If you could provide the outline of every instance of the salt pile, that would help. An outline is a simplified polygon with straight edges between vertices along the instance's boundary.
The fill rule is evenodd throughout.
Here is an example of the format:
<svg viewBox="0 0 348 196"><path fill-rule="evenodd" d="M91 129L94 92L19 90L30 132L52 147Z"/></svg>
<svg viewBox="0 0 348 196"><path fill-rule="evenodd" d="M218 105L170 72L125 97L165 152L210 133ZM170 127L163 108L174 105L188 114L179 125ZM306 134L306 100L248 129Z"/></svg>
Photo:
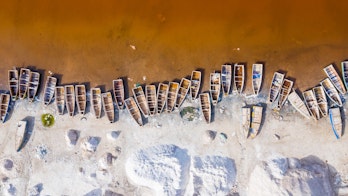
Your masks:
<svg viewBox="0 0 348 196"><path fill-rule="evenodd" d="M286 158L281 156L277 156L269 159L256 166L250 177L249 184L248 195L287 195L335 195L330 182L328 167L323 163L312 157L305 158L300 160L293 158Z"/></svg>
<svg viewBox="0 0 348 196"><path fill-rule="evenodd" d="M79 137L79 131L75 130L69 130L66 135L66 140L69 146L75 146Z"/></svg>
<svg viewBox="0 0 348 196"><path fill-rule="evenodd" d="M97 148L98 144L99 146L100 138L98 137L91 137L89 136L85 138L83 143L82 144L82 148L86 150L87 151L91 152L95 152Z"/></svg>

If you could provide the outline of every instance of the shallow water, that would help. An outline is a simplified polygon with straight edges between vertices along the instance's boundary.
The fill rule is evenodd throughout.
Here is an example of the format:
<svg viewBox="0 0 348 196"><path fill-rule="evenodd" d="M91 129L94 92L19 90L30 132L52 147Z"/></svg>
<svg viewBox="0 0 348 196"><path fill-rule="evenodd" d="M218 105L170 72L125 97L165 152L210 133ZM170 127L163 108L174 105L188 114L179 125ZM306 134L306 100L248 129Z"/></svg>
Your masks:
<svg viewBox="0 0 348 196"><path fill-rule="evenodd" d="M204 90L208 89L208 73L221 69L221 64L226 62L237 63L235 62L247 63L247 77L251 77L251 65L255 62L265 62L266 79L262 91L267 92L273 72L280 69L287 72L288 76L296 80L295 87L304 90L317 84L325 77L322 68L332 62L340 67L340 62L348 57L348 27L346 21L348 14L345 9L348 5L348 1L341 0L333 1L326 0L308 1L283 1L267 0L251 4L247 1L236 0L226 1L200 1L196 3L184 1L168 1L152 0L144 2L139 0L127 1L86 1L78 0L73 3L69 1L55 1L36 0L32 1L6 1L0 8L0 66L0 83L2 90L7 88L7 70L13 67L32 66L46 74L51 71L59 76L60 84L77 83L86 82L91 87L102 85L106 91L111 89L112 79L123 77L128 78L128 86L132 87L135 83L148 83L174 80L190 75L191 71L199 68L204 70ZM246 91L251 93L251 81L247 78Z"/></svg>

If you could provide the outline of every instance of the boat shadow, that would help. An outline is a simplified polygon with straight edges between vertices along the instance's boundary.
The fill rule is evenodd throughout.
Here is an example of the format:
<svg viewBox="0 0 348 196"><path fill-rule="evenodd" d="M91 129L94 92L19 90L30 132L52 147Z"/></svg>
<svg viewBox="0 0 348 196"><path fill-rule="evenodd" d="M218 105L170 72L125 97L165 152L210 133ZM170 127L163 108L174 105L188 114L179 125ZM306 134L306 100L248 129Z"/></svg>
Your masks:
<svg viewBox="0 0 348 196"><path fill-rule="evenodd" d="M342 131L341 136L342 138L345 133L346 120L345 122L346 116L344 110L344 108L342 107L340 107L341 118L342 124Z"/></svg>
<svg viewBox="0 0 348 196"><path fill-rule="evenodd" d="M24 133L22 142L16 151L18 152L24 148L26 146L32 135L34 130L35 121L35 117L31 116L28 116L23 119L22 120L27 122L25 131Z"/></svg>
<svg viewBox="0 0 348 196"><path fill-rule="evenodd" d="M257 135L260 135L261 131L262 132L264 124L266 119L267 114L266 110L267 112L267 104L265 103L257 103L259 104L255 104L262 107L262 116L260 126L259 131Z"/></svg>

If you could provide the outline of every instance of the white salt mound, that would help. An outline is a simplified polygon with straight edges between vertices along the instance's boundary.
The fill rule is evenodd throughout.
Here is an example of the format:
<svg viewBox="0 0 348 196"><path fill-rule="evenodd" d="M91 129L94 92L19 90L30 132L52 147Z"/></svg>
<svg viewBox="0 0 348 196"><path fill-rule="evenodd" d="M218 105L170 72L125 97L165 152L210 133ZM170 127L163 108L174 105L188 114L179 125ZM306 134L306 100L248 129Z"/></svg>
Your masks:
<svg viewBox="0 0 348 196"><path fill-rule="evenodd" d="M314 157L308 157L300 160L293 158L287 158L278 156L262 162L255 167L250 177L248 188L248 195L257 195L261 196L276 195L327 195L335 195L330 182L328 167L323 162L319 161Z"/></svg>
<svg viewBox="0 0 348 196"><path fill-rule="evenodd" d="M112 131L107 134L107 138L112 141L116 140L119 136L121 132L122 131Z"/></svg>

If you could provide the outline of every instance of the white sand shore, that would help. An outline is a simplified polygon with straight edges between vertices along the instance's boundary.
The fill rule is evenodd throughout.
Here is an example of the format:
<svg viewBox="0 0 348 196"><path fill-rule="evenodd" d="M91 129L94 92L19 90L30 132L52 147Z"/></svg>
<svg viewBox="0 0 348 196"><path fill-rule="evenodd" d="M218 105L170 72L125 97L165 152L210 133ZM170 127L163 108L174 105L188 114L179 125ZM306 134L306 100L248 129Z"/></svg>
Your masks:
<svg viewBox="0 0 348 196"><path fill-rule="evenodd" d="M164 195L190 195L194 194L209 195L224 195L238 193L242 195L253 194L253 187L259 187L268 180L255 181L255 177L259 172L252 172L260 162L276 155L301 159L312 155L321 160L325 167L329 166L328 174L333 191L344 193L345 189L338 189L348 184L348 169L347 138L344 134L340 140L335 139L328 118L321 119L317 122L305 119L287 103L280 114L282 118L274 114L269 108L265 109L265 119L259 135L254 139L245 139L241 127L241 108L243 104L254 104L264 102L264 98L244 98L231 95L220 102L215 110L214 122L206 124L202 116L197 120L189 122L182 119L177 111L170 114L166 113L156 117L150 117L144 127L139 127L126 111L120 112L115 123L110 124L105 115L97 121L89 110L85 116L87 120L82 120L80 114L70 118L67 114L59 117L53 103L46 107L40 102L29 103L25 100L16 102L7 121L0 128L0 147L2 151L0 159L1 195L106 195L112 192L125 195ZM21 152L15 151L15 137L16 123L24 118L29 119L29 129L33 131L29 141ZM50 129L42 126L40 116L47 112L54 114L57 122ZM94 152L85 150L84 142L88 136L97 137L96 143L100 142ZM76 146L69 145L66 138L68 130L78 130L79 136ZM283 187L287 187L292 179L290 174L284 174ZM215 139L209 138L207 134L208 129L216 132ZM290 187L293 192L312 189L305 189ZM12 170L4 167L13 161ZM186 100L185 105L199 105ZM220 133L226 134L226 141ZM299 176L299 180L307 180ZM303 192L304 196L311 193ZM259 192L260 195L267 192ZM323 173L318 173L315 177ZM253 180L249 180L252 175Z"/></svg>

